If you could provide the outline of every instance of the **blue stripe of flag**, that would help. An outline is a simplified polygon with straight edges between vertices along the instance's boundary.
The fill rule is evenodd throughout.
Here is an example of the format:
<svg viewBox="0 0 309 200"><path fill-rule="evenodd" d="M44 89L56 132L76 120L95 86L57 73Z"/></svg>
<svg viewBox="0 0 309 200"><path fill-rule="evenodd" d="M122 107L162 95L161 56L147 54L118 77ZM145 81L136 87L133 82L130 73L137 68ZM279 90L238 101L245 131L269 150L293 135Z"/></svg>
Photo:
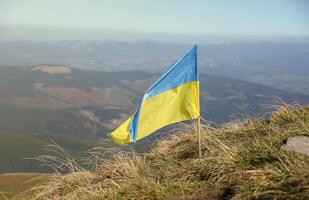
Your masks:
<svg viewBox="0 0 309 200"><path fill-rule="evenodd" d="M177 87L183 84L194 81L198 81L197 57L197 45L195 45L187 52L186 52L184 56L180 59L165 73L150 87L144 95L141 103L139 107L137 112L136 112L130 125L130 135L135 143L137 136L138 125L140 113L144 101L152 97Z"/></svg>

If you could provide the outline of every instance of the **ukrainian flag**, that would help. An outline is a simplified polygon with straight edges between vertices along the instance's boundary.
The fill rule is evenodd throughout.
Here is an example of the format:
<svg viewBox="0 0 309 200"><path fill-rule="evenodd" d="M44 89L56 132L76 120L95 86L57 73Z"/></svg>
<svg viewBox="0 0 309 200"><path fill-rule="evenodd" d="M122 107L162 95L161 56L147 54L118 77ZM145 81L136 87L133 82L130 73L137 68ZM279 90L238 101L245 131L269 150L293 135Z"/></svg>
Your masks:
<svg viewBox="0 0 309 200"><path fill-rule="evenodd" d="M186 120L197 119L200 115L199 88L199 81L197 61L197 46L195 45L164 74L147 90L143 97L137 112L110 134L111 136L117 143L122 144L133 142L147 136L161 128L170 124Z"/></svg>

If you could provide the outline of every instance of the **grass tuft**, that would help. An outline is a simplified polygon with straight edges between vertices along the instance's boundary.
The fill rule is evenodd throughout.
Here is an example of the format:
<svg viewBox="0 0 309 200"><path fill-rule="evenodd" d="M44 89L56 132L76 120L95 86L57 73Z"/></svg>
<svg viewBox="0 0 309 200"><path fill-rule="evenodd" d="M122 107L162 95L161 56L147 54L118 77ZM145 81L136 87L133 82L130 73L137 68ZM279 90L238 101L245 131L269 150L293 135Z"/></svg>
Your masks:
<svg viewBox="0 0 309 200"><path fill-rule="evenodd" d="M100 149L90 151L90 156L86 160L88 165L92 163L93 171L85 170L75 162L73 158L61 149L63 156L57 157L39 157L42 161L46 162L57 171L51 180L45 184L32 189L36 191L35 199L126 199L150 200L155 199L187 199L191 200L204 199L266 200L271 199L307 199L309 195L309 156L299 153L279 149L287 138L299 135L309 135L309 107L282 107L268 119L250 119L242 123L233 124L215 129L202 126L202 158L198 159L198 141L194 131L194 127L184 127L168 139L158 141L157 145L148 153L139 156L131 150L119 151ZM64 174L59 172L59 170L67 172ZM106 154L110 155L105 158ZM52 160L56 165L52 164Z"/></svg>

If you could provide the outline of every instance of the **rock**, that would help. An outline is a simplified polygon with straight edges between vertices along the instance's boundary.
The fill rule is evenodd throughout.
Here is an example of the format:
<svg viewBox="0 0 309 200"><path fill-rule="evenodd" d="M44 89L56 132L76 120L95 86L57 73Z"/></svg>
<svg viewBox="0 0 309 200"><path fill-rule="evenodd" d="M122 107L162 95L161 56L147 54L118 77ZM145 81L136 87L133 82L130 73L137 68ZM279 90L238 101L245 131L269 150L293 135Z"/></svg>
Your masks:
<svg viewBox="0 0 309 200"><path fill-rule="evenodd" d="M287 139L286 143L283 145L282 145L280 149L291 151L293 151L308 155L309 155L309 137L305 136L295 136L297 137L292 137Z"/></svg>

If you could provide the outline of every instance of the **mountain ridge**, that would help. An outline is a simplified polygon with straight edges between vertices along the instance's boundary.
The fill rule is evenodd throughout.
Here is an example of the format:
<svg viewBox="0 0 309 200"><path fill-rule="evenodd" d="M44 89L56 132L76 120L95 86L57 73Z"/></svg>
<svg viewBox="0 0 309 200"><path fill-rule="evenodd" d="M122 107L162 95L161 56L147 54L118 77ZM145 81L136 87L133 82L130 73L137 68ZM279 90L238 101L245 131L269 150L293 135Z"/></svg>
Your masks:
<svg viewBox="0 0 309 200"><path fill-rule="evenodd" d="M148 71L157 72L163 71L190 47L190 44L169 43L150 41L120 42L122 41L73 41L54 41L48 42L22 41L0 42L0 58L2 64L17 65L22 66L27 65L31 65L35 66L48 63L46 64L73 66L80 68L103 71L132 70L144 69ZM260 42L247 42L216 44L203 44L199 45L199 64L201 72L259 83L282 89L294 90L300 93L304 93L309 94L307 87L308 83L309 42L304 42L262 41Z"/></svg>

